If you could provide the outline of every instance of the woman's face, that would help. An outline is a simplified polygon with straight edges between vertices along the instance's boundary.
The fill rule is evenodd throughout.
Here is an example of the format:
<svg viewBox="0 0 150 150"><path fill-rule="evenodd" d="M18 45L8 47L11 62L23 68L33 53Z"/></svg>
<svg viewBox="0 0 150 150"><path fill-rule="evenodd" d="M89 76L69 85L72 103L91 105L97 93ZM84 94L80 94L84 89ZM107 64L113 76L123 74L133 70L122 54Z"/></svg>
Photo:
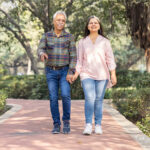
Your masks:
<svg viewBox="0 0 150 150"><path fill-rule="evenodd" d="M88 24L88 30L91 32L98 32L99 28L100 30L100 25L97 19L95 18L91 18Z"/></svg>

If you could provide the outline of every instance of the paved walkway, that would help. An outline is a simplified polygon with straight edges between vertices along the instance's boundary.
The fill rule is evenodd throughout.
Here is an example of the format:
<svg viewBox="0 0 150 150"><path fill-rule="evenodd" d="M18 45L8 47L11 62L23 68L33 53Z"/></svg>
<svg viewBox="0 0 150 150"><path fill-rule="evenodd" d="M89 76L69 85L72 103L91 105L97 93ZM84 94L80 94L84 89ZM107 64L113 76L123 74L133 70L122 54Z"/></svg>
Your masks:
<svg viewBox="0 0 150 150"><path fill-rule="evenodd" d="M49 111L49 101L33 100L22 100L8 99L7 102L9 104L13 104L13 108L4 115L0 117L0 150L146 150L150 149L150 145L149 138L145 136L134 126L130 123L116 111L114 110L107 104L104 105L104 115L102 124L103 132L105 132L101 135L95 135L94 133L90 136L86 136L82 135L84 127L84 101L72 101L72 111L71 118L72 116L71 125L71 133L67 135L59 134L55 135L51 134L52 124L52 120ZM60 110L62 115L62 106L60 100ZM144 138L145 143L142 143Z"/></svg>

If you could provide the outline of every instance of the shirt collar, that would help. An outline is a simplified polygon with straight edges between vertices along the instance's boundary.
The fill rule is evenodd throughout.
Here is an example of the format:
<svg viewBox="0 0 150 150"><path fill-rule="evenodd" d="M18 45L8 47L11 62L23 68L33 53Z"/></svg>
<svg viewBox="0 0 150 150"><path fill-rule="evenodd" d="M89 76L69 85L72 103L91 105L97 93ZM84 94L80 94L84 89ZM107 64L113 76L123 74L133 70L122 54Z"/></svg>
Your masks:
<svg viewBox="0 0 150 150"><path fill-rule="evenodd" d="M61 33L60 37L62 37L68 33L66 32L64 28ZM56 32L55 34L54 29L51 29L51 34L52 32L53 36L57 37Z"/></svg>

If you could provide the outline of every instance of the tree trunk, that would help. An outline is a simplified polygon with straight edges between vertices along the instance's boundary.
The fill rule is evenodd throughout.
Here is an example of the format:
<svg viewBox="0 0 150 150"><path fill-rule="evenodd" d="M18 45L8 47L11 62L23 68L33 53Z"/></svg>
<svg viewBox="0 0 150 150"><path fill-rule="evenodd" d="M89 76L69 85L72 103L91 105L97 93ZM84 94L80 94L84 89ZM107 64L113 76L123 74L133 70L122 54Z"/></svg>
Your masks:
<svg viewBox="0 0 150 150"><path fill-rule="evenodd" d="M31 68L34 72L36 74L40 73L38 71L37 64L37 60L36 60L31 52L32 51L30 45L25 44L25 42L23 43L21 43L25 49L29 58L31 61Z"/></svg>
<svg viewBox="0 0 150 150"><path fill-rule="evenodd" d="M13 69L14 73L13 71L13 75L17 75L18 70L17 66L14 66Z"/></svg>
<svg viewBox="0 0 150 150"><path fill-rule="evenodd" d="M146 2L139 2L131 1L127 0L126 2L127 16L129 19L129 30L135 45L140 47L141 49L146 50L145 52L146 60L146 64L147 72L150 72L150 5L149 5L150 3L147 4Z"/></svg>
<svg viewBox="0 0 150 150"><path fill-rule="evenodd" d="M146 66L147 72L149 72L150 74L150 48L149 48L146 53Z"/></svg>
<svg viewBox="0 0 150 150"><path fill-rule="evenodd" d="M8 18L10 23L15 26L15 27L17 30L17 31L12 28L8 25L3 23L4 22L0 22L0 25L8 30L13 33L15 37L21 44L25 49L27 54L31 61L32 66L32 70L33 70L35 74L38 74L38 70L36 64L37 66L37 62L32 53L32 50L30 44L27 39L27 38L21 29L21 28L15 21L12 17L0 8L0 11Z"/></svg>
<svg viewBox="0 0 150 150"><path fill-rule="evenodd" d="M31 61L32 60L28 59L28 64L27 71L27 75L30 75L31 73Z"/></svg>

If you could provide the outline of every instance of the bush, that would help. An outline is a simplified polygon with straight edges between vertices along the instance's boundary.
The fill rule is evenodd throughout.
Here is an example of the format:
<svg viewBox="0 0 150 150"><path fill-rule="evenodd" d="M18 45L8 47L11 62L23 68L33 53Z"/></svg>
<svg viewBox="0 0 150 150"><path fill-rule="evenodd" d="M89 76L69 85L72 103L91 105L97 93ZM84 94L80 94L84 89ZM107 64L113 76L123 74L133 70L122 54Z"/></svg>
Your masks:
<svg viewBox="0 0 150 150"><path fill-rule="evenodd" d="M8 95L8 97L16 98L33 99L49 99L49 97L48 88L46 83L46 79L45 75L34 75L26 76L28 75L24 75L22 76L6 76L0 77L0 89L3 89L7 91ZM120 88L121 86L122 90L131 86L135 88L138 87L146 87L150 86L148 85L150 81L150 76L146 73L141 73L137 71L120 71L118 72L117 73L118 82L117 85L112 89L107 89L105 94L105 98L107 99L112 97L111 94L113 90L119 87L120 91L121 90ZM78 78L75 82L75 83L71 85L71 98L74 99L84 99L84 97L83 88L82 90L80 79ZM142 82L142 78L143 79L145 78L144 82ZM119 93L122 94L126 94L124 93ZM138 82L137 80L138 78Z"/></svg>
<svg viewBox="0 0 150 150"><path fill-rule="evenodd" d="M138 89L130 90L129 89L119 90L117 89L112 92L113 101L115 104L119 112L121 113L128 119L134 123L138 125L138 126L145 134L150 135L150 117L147 115L150 114L150 88L143 88L136 90Z"/></svg>
<svg viewBox="0 0 150 150"><path fill-rule="evenodd" d="M48 97L48 92L46 83L46 79L45 76L41 75L34 76L34 75L29 76L23 75L25 76L5 76L1 78L0 84L0 88L6 90L8 94L8 97L15 98L33 99L47 99Z"/></svg>
<svg viewBox="0 0 150 150"><path fill-rule="evenodd" d="M136 124L143 132L144 133L150 137L150 114L148 115L144 118L143 118L141 122L139 120Z"/></svg>
<svg viewBox="0 0 150 150"><path fill-rule="evenodd" d="M8 94L8 97L15 98L33 99L49 99L48 87L47 86L46 79L45 75L34 75L26 76L28 75L24 75L22 76L5 76L0 78L0 88L6 90ZM80 79L78 78L71 86L71 98L74 99L84 99L84 97L83 88L82 90ZM105 97L106 99L110 98L111 94L111 90L109 89L110 90L106 90Z"/></svg>
<svg viewBox="0 0 150 150"><path fill-rule="evenodd" d="M4 67L1 63L0 65L0 76L5 75L7 72L5 68L4 70Z"/></svg>
<svg viewBox="0 0 150 150"><path fill-rule="evenodd" d="M142 73L138 71L124 70L120 71L117 71L117 86L116 84L115 88L121 87L125 88L133 86L131 87L137 87L137 88L141 87L146 88L144 87L149 87L150 83L150 74L146 72Z"/></svg>
<svg viewBox="0 0 150 150"><path fill-rule="evenodd" d="M6 90L8 94L8 97L15 98L33 99L49 99L48 87L47 86L46 79L45 75L32 75L28 76L24 75L25 76L7 76L1 77L0 82L0 88ZM79 77L75 82L75 83L71 85L71 95L72 99L83 99L84 97L83 91L81 85Z"/></svg>
<svg viewBox="0 0 150 150"><path fill-rule="evenodd" d="M125 90L123 91L119 90L113 91L112 95L113 99L113 101L116 105L118 110L126 117L130 120L135 123L135 122L140 121L143 119L141 118L145 118L149 111L150 101L150 88L144 88L146 89L133 90L135 91L129 90Z"/></svg>
<svg viewBox="0 0 150 150"><path fill-rule="evenodd" d="M145 88L150 86L150 74L146 72L143 74L142 74L134 79L133 82L137 89L141 88ZM136 79L136 80L135 81L135 79Z"/></svg>
<svg viewBox="0 0 150 150"><path fill-rule="evenodd" d="M0 115L2 113L6 105L6 100L7 96L5 92L4 91L0 91Z"/></svg>
<svg viewBox="0 0 150 150"><path fill-rule="evenodd" d="M123 88L127 87L134 86L134 82L133 82L137 77L142 75L142 73L138 71L123 70L119 70L121 71L117 71L116 75L117 73L117 85L115 86L116 88L119 87L125 87Z"/></svg>

